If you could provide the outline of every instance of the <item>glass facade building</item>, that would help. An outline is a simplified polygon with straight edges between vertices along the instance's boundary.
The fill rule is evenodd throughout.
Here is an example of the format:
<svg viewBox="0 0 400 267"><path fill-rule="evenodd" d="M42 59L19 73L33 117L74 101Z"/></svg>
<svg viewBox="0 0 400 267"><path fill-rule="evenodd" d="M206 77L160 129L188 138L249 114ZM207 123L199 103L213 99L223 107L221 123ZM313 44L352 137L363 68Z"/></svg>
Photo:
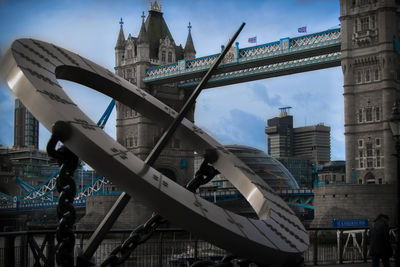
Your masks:
<svg viewBox="0 0 400 267"><path fill-rule="evenodd" d="M20 100L16 99L15 101L14 118L14 147L32 147L38 150L39 144L39 123L33 116L25 107Z"/></svg>

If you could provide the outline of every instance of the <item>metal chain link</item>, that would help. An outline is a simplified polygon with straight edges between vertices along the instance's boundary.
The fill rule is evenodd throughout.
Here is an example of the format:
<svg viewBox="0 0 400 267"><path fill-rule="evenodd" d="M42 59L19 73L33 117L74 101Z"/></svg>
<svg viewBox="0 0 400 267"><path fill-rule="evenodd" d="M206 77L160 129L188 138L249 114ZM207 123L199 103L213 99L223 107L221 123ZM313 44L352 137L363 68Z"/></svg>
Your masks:
<svg viewBox="0 0 400 267"><path fill-rule="evenodd" d="M153 214L151 218L145 223L139 226L131 232L130 236L121 244L114 248L110 255L105 259L101 265L101 267L112 266L117 266L123 263L128 259L130 255L137 246L145 242L152 236L155 231L160 225L166 221L162 216L157 214ZM194 178L188 183L186 187L189 191L194 192L196 191L198 187L209 182L219 173L211 164L215 162L219 158L215 150L207 149L204 155L204 160L199 169L196 173Z"/></svg>
<svg viewBox="0 0 400 267"><path fill-rule="evenodd" d="M57 205L57 215L59 222L56 232L57 245L56 248L56 261L59 266L74 266L74 254L75 236L72 229L76 219L76 212L73 203L76 192L76 187L73 175L78 165L79 160L78 157L63 145L59 149L55 149L59 141L64 142L70 138L72 134L72 129L68 123L61 121L57 121L52 128L52 134L47 145L47 152L49 156L55 158L60 166L61 166L60 171L56 179L56 190L60 193Z"/></svg>

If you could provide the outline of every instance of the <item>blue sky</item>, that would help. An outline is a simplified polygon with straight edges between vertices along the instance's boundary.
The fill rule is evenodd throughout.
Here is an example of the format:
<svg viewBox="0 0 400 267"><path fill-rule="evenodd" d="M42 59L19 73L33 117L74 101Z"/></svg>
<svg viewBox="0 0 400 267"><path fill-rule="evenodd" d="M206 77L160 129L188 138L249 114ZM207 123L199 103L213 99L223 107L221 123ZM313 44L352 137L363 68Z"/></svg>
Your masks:
<svg viewBox="0 0 400 267"><path fill-rule="evenodd" d="M343 78L339 67L327 69L216 88L203 91L197 101L195 122L223 144L243 144L266 150L266 138L264 132L266 120L279 114L279 107L291 106L295 127L320 123L331 126L332 160L344 159L343 94ZM243 22L247 23L237 40L241 48L252 45L246 42L249 37L257 36L257 43L261 44L278 40L281 38L298 36L297 27L306 26L309 34L339 26L339 0L297 0L285 1L263 0L227 0L223 1L207 0L164 0L160 1L166 22L176 43L184 45L186 41L188 21L192 23L192 36L198 57L217 53ZM114 65L114 48L119 29L119 19L123 17L125 37L130 33L135 37L139 33L142 10L147 14L150 1L139 0L129 1L88 0L84 1L67 0L15 1L0 0L0 53L3 53L16 38L27 37L39 39L53 43L75 52L113 71ZM61 80L62 86L67 90L73 100L95 121L101 116L111 99L89 89ZM13 144L13 105L14 99L4 82L0 80L0 144L8 146ZM115 110L105 129L108 134L115 137ZM42 126L40 132L40 148L44 148L50 134Z"/></svg>

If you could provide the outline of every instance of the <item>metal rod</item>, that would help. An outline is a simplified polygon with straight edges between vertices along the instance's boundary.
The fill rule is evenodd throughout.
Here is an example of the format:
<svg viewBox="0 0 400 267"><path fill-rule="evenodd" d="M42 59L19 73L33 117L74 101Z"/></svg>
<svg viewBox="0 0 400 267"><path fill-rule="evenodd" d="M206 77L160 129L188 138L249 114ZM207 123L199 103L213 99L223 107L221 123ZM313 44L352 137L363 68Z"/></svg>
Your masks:
<svg viewBox="0 0 400 267"><path fill-rule="evenodd" d="M167 130L163 134L159 140L146 159L145 163L149 165L153 165L156 160L163 149L174 133L176 129L187 114L187 113L194 103L196 99L210 78L213 73L228 51L245 25L244 21L242 24L227 44L222 52L212 66L205 75L184 105L181 110Z"/></svg>
<svg viewBox="0 0 400 267"><path fill-rule="evenodd" d="M145 163L152 166L171 137L189 110L217 67L230 48L245 25L244 21L242 24L227 44L222 52L203 78L184 105L181 110L167 130L164 133L146 159ZM84 252L80 255L78 257L76 266L87 266L91 264L90 260L97 248L100 244L129 201L130 197L127 193L123 192L99 225L89 240L88 245Z"/></svg>

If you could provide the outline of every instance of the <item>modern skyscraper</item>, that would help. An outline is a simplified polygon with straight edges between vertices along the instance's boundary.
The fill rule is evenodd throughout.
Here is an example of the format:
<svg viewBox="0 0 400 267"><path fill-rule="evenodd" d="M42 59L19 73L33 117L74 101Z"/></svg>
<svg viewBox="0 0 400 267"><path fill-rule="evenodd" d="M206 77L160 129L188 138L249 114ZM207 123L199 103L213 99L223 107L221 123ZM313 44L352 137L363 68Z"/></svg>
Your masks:
<svg viewBox="0 0 400 267"><path fill-rule="evenodd" d="M267 127L265 128L265 132L268 136L267 141L268 154L275 158L289 157L293 156L293 117L287 113L290 107L283 107L285 108L280 108L281 112L279 117L275 117L267 121Z"/></svg>
<svg viewBox="0 0 400 267"><path fill-rule="evenodd" d="M14 116L14 147L32 147L38 150L39 142L39 123L33 116L25 107L20 100L16 99L15 101Z"/></svg>
<svg viewBox="0 0 400 267"><path fill-rule="evenodd" d="M275 158L296 157L310 160L312 163L321 164L330 161L330 127L319 124L318 125L293 128L293 117L287 113L290 107L281 108L280 117L275 117L267 121L267 126L264 131L268 135L267 139L268 145L268 153Z"/></svg>

